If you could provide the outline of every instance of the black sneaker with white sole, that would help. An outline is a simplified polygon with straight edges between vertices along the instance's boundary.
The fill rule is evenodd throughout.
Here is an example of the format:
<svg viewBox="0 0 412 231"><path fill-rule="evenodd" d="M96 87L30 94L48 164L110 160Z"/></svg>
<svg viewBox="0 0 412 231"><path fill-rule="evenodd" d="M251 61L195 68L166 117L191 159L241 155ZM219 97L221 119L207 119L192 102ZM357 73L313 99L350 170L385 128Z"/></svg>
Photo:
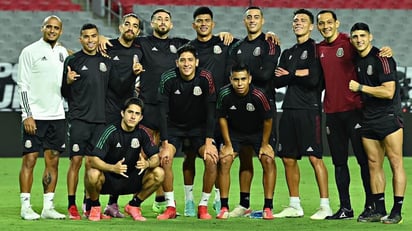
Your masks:
<svg viewBox="0 0 412 231"><path fill-rule="evenodd" d="M354 213L352 209L342 208L344 207L340 208L339 209L339 210L331 216L328 216L324 219L330 220L347 219L353 219L354 217Z"/></svg>

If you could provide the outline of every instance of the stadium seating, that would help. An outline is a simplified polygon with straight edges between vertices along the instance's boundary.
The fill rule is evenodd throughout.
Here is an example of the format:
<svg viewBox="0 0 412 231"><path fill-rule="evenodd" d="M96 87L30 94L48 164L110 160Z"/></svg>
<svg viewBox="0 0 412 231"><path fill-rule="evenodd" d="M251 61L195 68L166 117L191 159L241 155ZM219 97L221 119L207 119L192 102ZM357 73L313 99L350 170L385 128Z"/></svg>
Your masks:
<svg viewBox="0 0 412 231"><path fill-rule="evenodd" d="M35 1L29 0L0 0L0 10L7 11L13 10L20 11L81 11L81 6L77 4L73 4L71 0L39 0Z"/></svg>

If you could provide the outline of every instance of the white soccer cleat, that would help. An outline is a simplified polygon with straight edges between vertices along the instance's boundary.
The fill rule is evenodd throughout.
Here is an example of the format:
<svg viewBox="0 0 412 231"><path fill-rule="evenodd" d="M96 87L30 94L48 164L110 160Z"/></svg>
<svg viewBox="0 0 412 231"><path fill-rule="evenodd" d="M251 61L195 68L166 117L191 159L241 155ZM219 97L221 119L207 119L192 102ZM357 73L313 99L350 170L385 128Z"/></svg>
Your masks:
<svg viewBox="0 0 412 231"><path fill-rule="evenodd" d="M284 208L281 212L273 215L273 217L278 218L299 218L304 216L304 212L302 208L303 207L297 208L296 208L292 206L287 206L289 207Z"/></svg>
<svg viewBox="0 0 412 231"><path fill-rule="evenodd" d="M313 214L310 218L314 220L322 220L326 218L328 216L332 216L333 214L332 210L331 210L330 206L321 206L317 211L317 212Z"/></svg>
<svg viewBox="0 0 412 231"><path fill-rule="evenodd" d="M41 218L48 219L65 219L66 217L65 215L58 212L52 207L52 208L47 209L43 209L41 214Z"/></svg>
<svg viewBox="0 0 412 231"><path fill-rule="evenodd" d="M33 211L33 210L30 205L29 207L21 208L21 215L22 219L27 220L38 220L40 217L40 215Z"/></svg>
<svg viewBox="0 0 412 231"><path fill-rule="evenodd" d="M233 218L236 217L249 217L252 211L250 208L246 208L240 205L239 205L229 213L229 217Z"/></svg>

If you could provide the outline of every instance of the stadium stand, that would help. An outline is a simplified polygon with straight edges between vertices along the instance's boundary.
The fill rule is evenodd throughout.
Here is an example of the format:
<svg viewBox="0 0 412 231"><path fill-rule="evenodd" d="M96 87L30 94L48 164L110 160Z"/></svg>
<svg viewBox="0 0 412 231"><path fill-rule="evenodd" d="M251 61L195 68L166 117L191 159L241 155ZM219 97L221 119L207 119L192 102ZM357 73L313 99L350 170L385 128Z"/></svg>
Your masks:
<svg viewBox="0 0 412 231"><path fill-rule="evenodd" d="M11 10L18 11L80 11L82 7L78 4L72 3L72 0L41 0L37 1L27 0L2 0L0 3L0 10L7 11Z"/></svg>

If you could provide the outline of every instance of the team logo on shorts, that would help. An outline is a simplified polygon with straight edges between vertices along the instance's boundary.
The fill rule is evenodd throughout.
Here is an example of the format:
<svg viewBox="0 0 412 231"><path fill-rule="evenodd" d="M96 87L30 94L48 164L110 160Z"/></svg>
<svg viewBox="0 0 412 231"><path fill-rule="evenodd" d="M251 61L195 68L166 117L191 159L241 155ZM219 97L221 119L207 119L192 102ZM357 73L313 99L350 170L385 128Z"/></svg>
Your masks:
<svg viewBox="0 0 412 231"><path fill-rule="evenodd" d="M27 148L32 148L32 144L31 140L26 140L24 145L26 149Z"/></svg>
<svg viewBox="0 0 412 231"><path fill-rule="evenodd" d="M107 70L107 66L104 64L106 63L100 62L99 66L99 70L102 72L106 72Z"/></svg>
<svg viewBox="0 0 412 231"><path fill-rule="evenodd" d="M199 86L195 86L193 90L193 95L198 96L202 95L202 90Z"/></svg>
<svg viewBox="0 0 412 231"><path fill-rule="evenodd" d="M213 49L214 54L221 54L222 52L222 50L220 46L216 45L215 45Z"/></svg>
<svg viewBox="0 0 412 231"><path fill-rule="evenodd" d="M308 54L307 50L304 50L301 55L300 58L302 60L306 60L308 56Z"/></svg>
<svg viewBox="0 0 412 231"><path fill-rule="evenodd" d="M282 151L282 146L279 142L278 149L278 151Z"/></svg>
<svg viewBox="0 0 412 231"><path fill-rule="evenodd" d="M72 147L72 151L75 152L79 152L80 150L80 148L78 144L74 144Z"/></svg>
<svg viewBox="0 0 412 231"><path fill-rule="evenodd" d="M367 74L369 75L373 75L373 69L371 65L368 65L367 68Z"/></svg>
<svg viewBox="0 0 412 231"><path fill-rule="evenodd" d="M62 53L59 53L59 58L60 62L64 63L62 62L64 62L64 57Z"/></svg>
<svg viewBox="0 0 412 231"><path fill-rule="evenodd" d="M336 51L336 56L339 57L343 57L344 56L344 52L343 48L338 48L337 53Z"/></svg>
<svg viewBox="0 0 412 231"><path fill-rule="evenodd" d="M251 103L247 103L246 106L246 110L251 112L256 110L255 109L255 108L253 104Z"/></svg>
<svg viewBox="0 0 412 231"><path fill-rule="evenodd" d="M253 52L253 55L256 56L260 56L261 54L261 48L260 47L256 47Z"/></svg>
<svg viewBox="0 0 412 231"><path fill-rule="evenodd" d="M173 53L177 53L177 49L174 45L170 45L169 49L170 47L170 52Z"/></svg>
<svg viewBox="0 0 412 231"><path fill-rule="evenodd" d="M329 135L330 135L330 130L329 126L326 126L326 134Z"/></svg>
<svg viewBox="0 0 412 231"><path fill-rule="evenodd" d="M134 148L138 148L140 145L139 140L137 138L133 138L131 141L131 147Z"/></svg>

